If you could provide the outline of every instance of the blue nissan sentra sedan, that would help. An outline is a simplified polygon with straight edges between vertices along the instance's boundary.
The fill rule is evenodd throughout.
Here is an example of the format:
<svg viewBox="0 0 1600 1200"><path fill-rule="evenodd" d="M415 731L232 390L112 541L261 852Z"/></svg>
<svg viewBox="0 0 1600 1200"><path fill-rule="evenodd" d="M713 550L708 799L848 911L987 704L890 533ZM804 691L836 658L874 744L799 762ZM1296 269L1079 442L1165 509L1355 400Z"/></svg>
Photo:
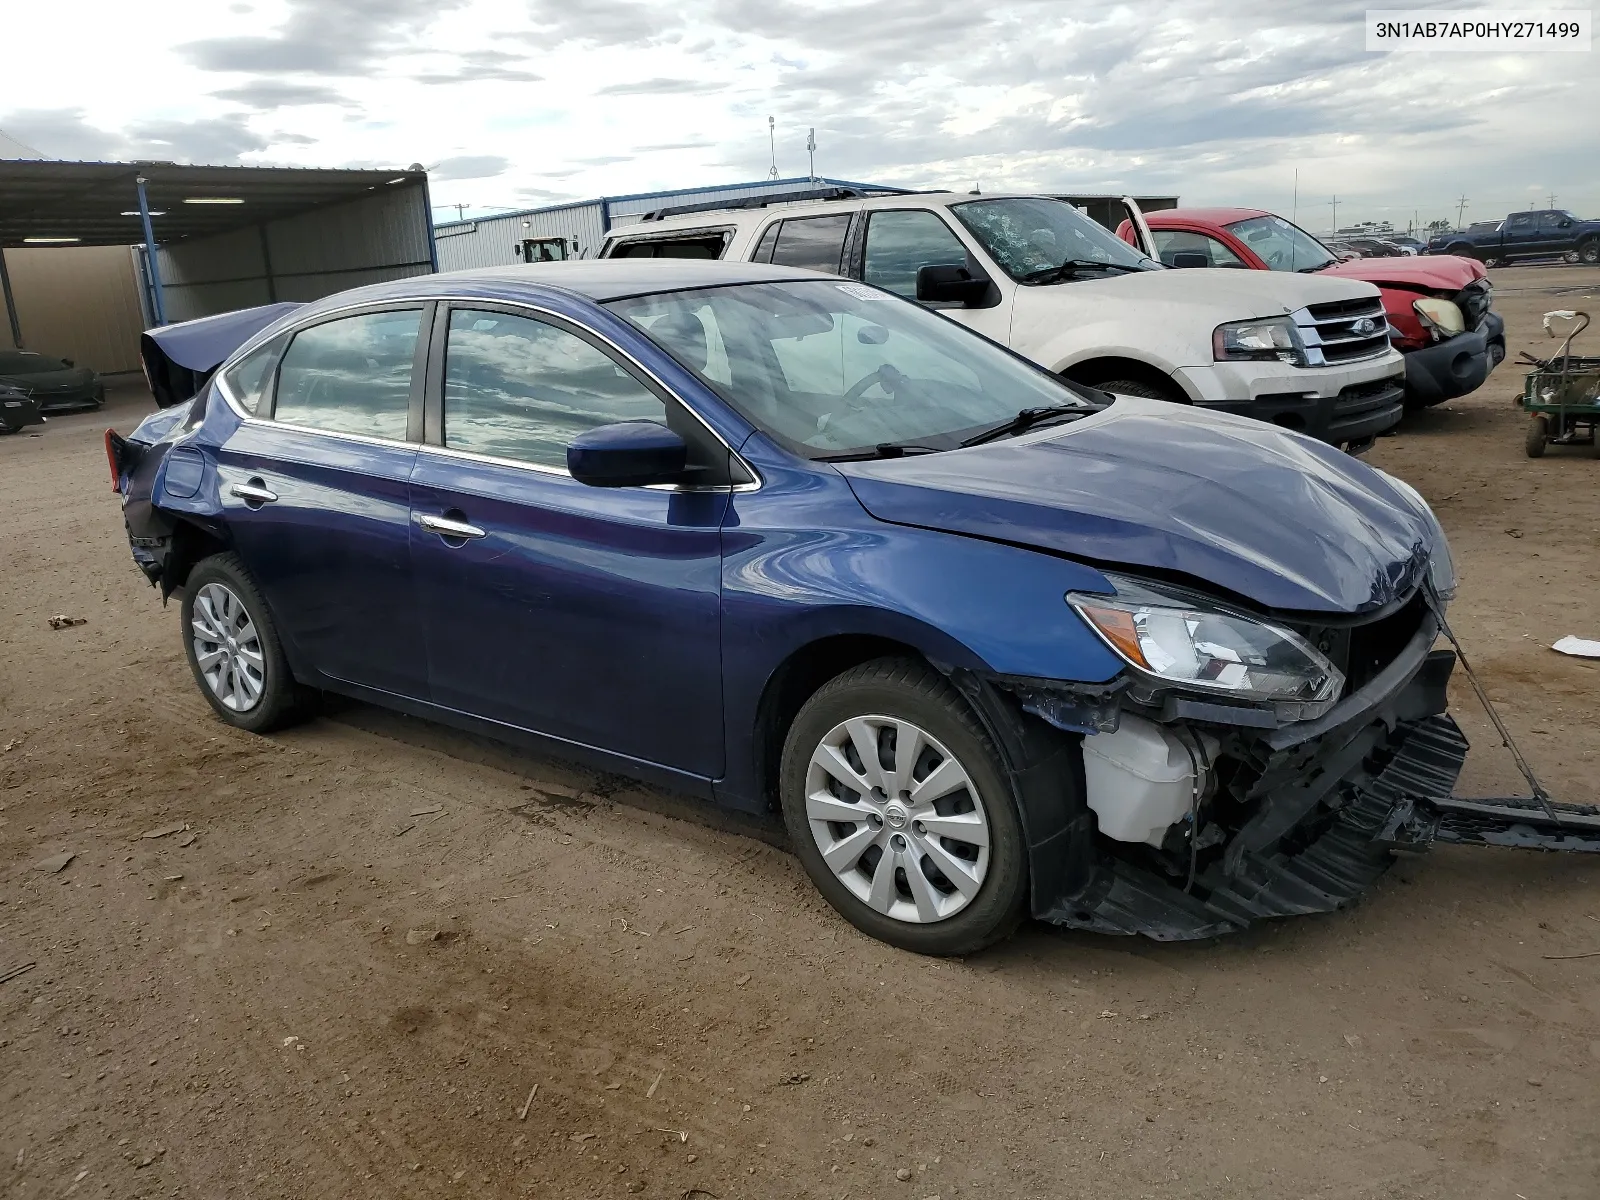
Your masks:
<svg viewBox="0 0 1600 1200"><path fill-rule="evenodd" d="M1444 707L1454 654L1433 647L1456 580L1435 516L1410 487L1315 441L1226 415L1079 389L926 309L855 281L764 265L619 259L476 271L376 285L244 322L199 394L106 441L137 564L165 596L182 593L182 643L201 691L224 722L262 733L304 716L325 690L516 741L750 812L781 810L797 856L828 901L865 933L919 952L960 955L1003 937L1027 914L1078 928L1172 939L1211 937L1263 917L1341 908L1379 876L1398 845L1425 845L1458 774L1466 745Z"/></svg>

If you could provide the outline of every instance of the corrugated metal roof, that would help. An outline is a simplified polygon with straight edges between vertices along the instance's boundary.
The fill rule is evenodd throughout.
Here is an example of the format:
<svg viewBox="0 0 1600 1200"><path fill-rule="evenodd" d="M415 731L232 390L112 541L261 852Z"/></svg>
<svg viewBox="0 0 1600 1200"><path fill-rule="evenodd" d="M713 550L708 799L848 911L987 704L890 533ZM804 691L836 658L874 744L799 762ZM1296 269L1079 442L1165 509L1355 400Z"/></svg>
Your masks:
<svg viewBox="0 0 1600 1200"><path fill-rule="evenodd" d="M399 169L379 170L184 165L152 162L119 163L0 159L0 246L22 246L31 238L69 238L79 245L128 245L143 240L135 180L144 175L150 209L163 215L152 218L156 239L164 245L274 220L343 200L352 200L395 183L425 183L426 173ZM236 199L243 203L185 204L186 199Z"/></svg>

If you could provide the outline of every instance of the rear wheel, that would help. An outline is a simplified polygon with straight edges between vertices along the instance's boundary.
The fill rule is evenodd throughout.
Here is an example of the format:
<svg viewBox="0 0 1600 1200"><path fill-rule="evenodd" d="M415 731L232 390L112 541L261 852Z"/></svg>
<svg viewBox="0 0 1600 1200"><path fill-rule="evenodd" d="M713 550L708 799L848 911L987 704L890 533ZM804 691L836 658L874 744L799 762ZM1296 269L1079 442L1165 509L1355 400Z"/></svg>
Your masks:
<svg viewBox="0 0 1600 1200"><path fill-rule="evenodd" d="M293 678L266 603L236 554L227 553L210 556L192 568L184 585L182 616L186 656L202 693L218 715L232 726L261 734L295 722L307 713L310 695Z"/></svg>
<svg viewBox="0 0 1600 1200"><path fill-rule="evenodd" d="M1544 414L1535 414L1530 419L1526 435L1525 446L1526 455L1530 458L1538 458L1543 456L1549 439L1549 422Z"/></svg>
<svg viewBox="0 0 1600 1200"><path fill-rule="evenodd" d="M1487 269L1496 268L1502 265L1506 260L1499 257L1491 256L1487 256L1482 259L1483 266Z"/></svg>
<svg viewBox="0 0 1600 1200"><path fill-rule="evenodd" d="M930 667L911 659L879 659L848 671L824 685L800 710L786 737L779 782L783 813L793 846L815 885L832 906L861 931L900 948L935 955L970 954L1009 934L1023 917L1027 877L1026 852L1021 827L998 756L966 702Z"/></svg>

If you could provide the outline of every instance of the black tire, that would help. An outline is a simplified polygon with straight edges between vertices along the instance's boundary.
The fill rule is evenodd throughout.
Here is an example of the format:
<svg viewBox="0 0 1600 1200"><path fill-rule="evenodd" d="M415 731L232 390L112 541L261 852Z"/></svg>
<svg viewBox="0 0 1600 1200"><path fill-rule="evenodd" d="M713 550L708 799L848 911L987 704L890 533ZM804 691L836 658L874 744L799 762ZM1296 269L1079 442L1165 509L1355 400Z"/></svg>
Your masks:
<svg viewBox="0 0 1600 1200"><path fill-rule="evenodd" d="M1482 265L1487 269L1493 269L1502 266L1507 260L1500 257L1492 256L1487 256L1482 259Z"/></svg>
<svg viewBox="0 0 1600 1200"><path fill-rule="evenodd" d="M1535 414L1530 419L1526 435L1525 446L1526 457L1539 458L1544 456L1549 437L1549 422L1544 414Z"/></svg>
<svg viewBox="0 0 1600 1200"><path fill-rule="evenodd" d="M802 707L786 735L780 771L780 795L785 823L795 851L822 896L859 930L890 945L922 954L946 956L971 954L1009 935L1024 916L1028 878L1026 843L1000 758L969 705L934 669L915 659L882 658L858 666L825 683ZM869 715L899 718L915 724L949 751L976 787L988 822L990 843L987 873L969 903L951 916L924 924L898 920L858 899L826 863L812 833L806 811L806 788L811 756L831 730L851 718Z"/></svg>
<svg viewBox="0 0 1600 1200"><path fill-rule="evenodd" d="M1600 264L1600 238L1592 238L1579 246L1577 250L1577 259L1581 264L1591 266Z"/></svg>
<svg viewBox="0 0 1600 1200"><path fill-rule="evenodd" d="M1187 399L1173 389L1163 388L1157 385L1141 381L1128 379L1115 379L1098 382L1092 385L1100 390L1116 394L1161 400L1177 403L1188 403Z"/></svg>
<svg viewBox="0 0 1600 1200"><path fill-rule="evenodd" d="M296 683L284 653L270 609L237 554L223 552L204 559L191 569L185 582L181 613L183 642L186 656L199 689L218 716L232 726L254 733L267 733L304 719L314 709L314 693ZM259 697L245 709L230 707L222 701L204 675L196 653L195 604L208 584L220 584L236 597L254 628L261 660Z"/></svg>

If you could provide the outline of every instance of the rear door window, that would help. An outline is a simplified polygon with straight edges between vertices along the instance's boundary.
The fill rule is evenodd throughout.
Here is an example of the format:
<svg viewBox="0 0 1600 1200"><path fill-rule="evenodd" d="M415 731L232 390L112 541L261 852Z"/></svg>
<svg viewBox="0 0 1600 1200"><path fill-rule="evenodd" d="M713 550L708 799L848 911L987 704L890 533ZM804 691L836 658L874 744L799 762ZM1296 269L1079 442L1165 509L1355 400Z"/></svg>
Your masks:
<svg viewBox="0 0 1600 1200"><path fill-rule="evenodd" d="M915 300L917 271L927 265L967 265L966 247L951 229L933 211L878 211L871 214L867 228L863 281Z"/></svg>
<svg viewBox="0 0 1600 1200"><path fill-rule="evenodd" d="M417 349L421 308L356 315L315 325L294 335L279 368L273 419L309 428L398 440L406 439L413 369Z"/></svg>
<svg viewBox="0 0 1600 1200"><path fill-rule="evenodd" d="M776 242L781 222L774 222L765 229L751 258L752 262L767 263L772 262L772 255Z"/></svg>
<svg viewBox="0 0 1600 1200"><path fill-rule="evenodd" d="M853 213L842 213L833 215L785 220L779 232L771 260L774 264L817 270L836 275L840 270L845 240Z"/></svg>
<svg viewBox="0 0 1600 1200"><path fill-rule="evenodd" d="M280 335L252 351L236 362L223 373L222 378L228 392L242 409L252 414L257 414L263 394L269 390L273 371L288 339L288 335Z"/></svg>
<svg viewBox="0 0 1600 1200"><path fill-rule="evenodd" d="M725 233L720 232L692 234L681 237L642 239L617 244L608 255L612 258L658 258L716 260L721 258L727 239Z"/></svg>

